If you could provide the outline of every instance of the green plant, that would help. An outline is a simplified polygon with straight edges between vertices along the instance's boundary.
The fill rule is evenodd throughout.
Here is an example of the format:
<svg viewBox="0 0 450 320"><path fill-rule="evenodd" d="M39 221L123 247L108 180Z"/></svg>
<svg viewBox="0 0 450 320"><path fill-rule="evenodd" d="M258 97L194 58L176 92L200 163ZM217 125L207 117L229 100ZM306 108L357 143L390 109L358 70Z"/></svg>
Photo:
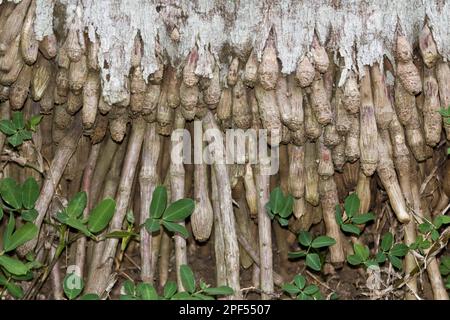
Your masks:
<svg viewBox="0 0 450 320"><path fill-rule="evenodd" d="M402 269L402 258L407 254L409 250L408 246L402 243L394 244L394 236L389 232L382 237L380 248L382 250L378 252L374 257L370 258L370 251L368 247L364 245L358 243L354 243L353 247L354 251L354 255L348 255L347 260L350 265L357 266L362 264L366 267L375 266L379 266L379 264L383 264L388 259L394 267L398 269Z"/></svg>
<svg viewBox="0 0 450 320"><path fill-rule="evenodd" d="M177 284L171 280L167 282L164 287L162 296L159 296L155 288L150 284L141 282L136 285L130 280L125 281L122 287L120 299L123 300L214 300L214 296L229 295L233 294L233 290L229 286L211 287L201 280L199 284L197 288L194 274L191 269L186 265L181 265L180 268L181 280L186 291L178 291Z"/></svg>
<svg viewBox="0 0 450 320"><path fill-rule="evenodd" d="M65 277L63 283L63 289L66 296L69 300L71 300L75 299L80 295L84 288L84 282L82 278L78 276L75 272L71 272L73 273L68 273ZM80 297L80 300L99 300L100 298L97 294L89 293Z"/></svg>
<svg viewBox="0 0 450 320"><path fill-rule="evenodd" d="M426 221L420 224L419 223L418 229L420 233L424 234L426 238L430 237L432 241L436 241L438 240L440 236L439 229L443 226L449 224L450 224L450 216L443 215L439 215L433 220L433 222L430 221Z"/></svg>
<svg viewBox="0 0 450 320"><path fill-rule="evenodd" d="M322 300L323 298L322 294L317 286L313 284L307 285L305 277L301 275L296 275L291 283L283 284L282 289L289 294L299 300Z"/></svg>
<svg viewBox="0 0 450 320"><path fill-rule="evenodd" d="M266 205L266 211L272 220L276 217L281 226L288 226L288 217L292 214L293 210L293 204L294 200L291 194L285 196L280 187L275 187L270 194L270 198L268 203Z"/></svg>
<svg viewBox="0 0 450 320"><path fill-rule="evenodd" d="M439 112L442 116L448 125L449 123L450 125L450 106L446 107L448 108L443 108L439 110ZM450 154L450 148L447 149L447 154Z"/></svg>
<svg viewBox="0 0 450 320"><path fill-rule="evenodd" d="M300 245L306 248L306 250L297 251L288 253L288 257L292 259L306 257L306 265L310 268L316 271L320 271L322 267L322 260L319 254L319 249L323 248L328 247L336 243L335 239L327 236L320 236L313 238L310 232L306 231L301 231L298 235L298 241Z"/></svg>
<svg viewBox="0 0 450 320"><path fill-rule="evenodd" d="M440 267L439 265L440 272L443 277L447 277L445 285L447 289L450 289L450 256L442 256L441 258Z"/></svg>
<svg viewBox="0 0 450 320"><path fill-rule="evenodd" d="M10 215L3 234L3 246L0 250L0 286L4 287L11 295L17 298L21 298L23 294L21 287L14 283L14 280L30 280L33 276L31 270L40 267L39 263L35 261L33 255L27 255L25 261L18 259L13 256L15 249L38 235L38 228L32 223L35 219L38 212L34 209L35 203L39 195L39 187L36 181L32 178L27 179L22 185L18 185L14 179L9 178L0 179L0 194L1 198L0 213L0 221L3 217L5 212ZM25 221L19 228L14 214L20 214L21 219Z"/></svg>
<svg viewBox="0 0 450 320"><path fill-rule="evenodd" d="M82 215L87 203L87 196L85 192L78 192L68 204L68 206L61 211L57 213L56 218L58 221L70 227L80 231L85 235L95 240L100 240L95 235L103 230L107 227L113 216L115 211L115 202L112 198L107 198L103 200L94 207L87 218L83 218Z"/></svg>
<svg viewBox="0 0 450 320"><path fill-rule="evenodd" d="M20 146L24 141L32 139L32 134L35 130L37 125L41 122L42 116L32 116L29 121L25 123L23 113L21 112L13 112L11 120L3 119L5 120L0 120L0 131L7 136L7 141L14 147Z"/></svg>
<svg viewBox="0 0 450 320"><path fill-rule="evenodd" d="M336 205L335 216L338 224L343 232L351 233L359 235L361 231L358 225L363 225L370 221L375 219L374 213L366 213L358 214L360 206L360 199L356 193L353 193L347 196L344 202L345 218L343 216L342 210L340 204Z"/></svg>
<svg viewBox="0 0 450 320"><path fill-rule="evenodd" d="M145 221L144 226L149 233L153 233L159 231L161 225L169 231L177 233L186 238L189 236L187 229L183 226L177 223L184 220L192 214L196 203L191 199L186 198L175 201L167 206L167 189L163 186L157 186L153 192L151 204L149 209L150 211L150 217Z"/></svg>

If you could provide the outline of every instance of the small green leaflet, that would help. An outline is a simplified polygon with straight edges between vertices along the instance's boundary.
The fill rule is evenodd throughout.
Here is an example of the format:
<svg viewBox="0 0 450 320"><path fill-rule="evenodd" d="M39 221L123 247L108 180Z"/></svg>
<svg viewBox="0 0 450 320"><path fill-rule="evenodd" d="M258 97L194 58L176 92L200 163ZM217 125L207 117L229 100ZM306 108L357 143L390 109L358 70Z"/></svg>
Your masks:
<svg viewBox="0 0 450 320"><path fill-rule="evenodd" d="M181 281L185 290L191 294L195 292L195 280L194 275L190 267L186 265L181 265L180 268L180 273Z"/></svg>
<svg viewBox="0 0 450 320"><path fill-rule="evenodd" d="M82 291L84 287L84 284L83 279L76 274L74 273L70 273L65 276L63 284L63 287L65 295L71 300L75 299Z"/></svg>
<svg viewBox="0 0 450 320"><path fill-rule="evenodd" d="M9 136L15 134L17 130L15 128L11 120L1 120L0 123L0 131L6 135Z"/></svg>
<svg viewBox="0 0 450 320"><path fill-rule="evenodd" d="M23 129L25 126L24 122L24 118L22 112L13 112L12 117L12 123L14 127L16 130Z"/></svg>
<svg viewBox="0 0 450 320"><path fill-rule="evenodd" d="M163 220L171 222L178 222L184 220L191 215L193 211L195 206L195 202L191 199L181 199L176 201L169 205L169 206L164 213L163 218Z"/></svg>
<svg viewBox="0 0 450 320"><path fill-rule="evenodd" d="M43 117L42 115L35 115L30 118L29 123L30 130L35 131L35 130L37 126L41 121Z"/></svg>
<svg viewBox="0 0 450 320"><path fill-rule="evenodd" d="M22 210L21 215L22 219L23 219L28 222L34 222L38 216L38 214L37 210L33 208L34 209L26 210Z"/></svg>
<svg viewBox="0 0 450 320"><path fill-rule="evenodd" d="M27 209L33 209L36 201L38 199L39 195L39 186L35 179L31 177L26 180L22 186L22 202L23 206Z"/></svg>
<svg viewBox="0 0 450 320"><path fill-rule="evenodd" d="M358 212L360 205L360 201L358 195L355 193L353 193L346 197L346 198L344 202L344 208L346 213L348 217L350 217L354 216Z"/></svg>
<svg viewBox="0 0 450 320"><path fill-rule="evenodd" d="M158 295L154 287L151 285L147 283L139 283L136 288L136 291L139 297L143 300L158 300Z"/></svg>
<svg viewBox="0 0 450 320"><path fill-rule="evenodd" d="M173 281L167 281L164 287L164 298L169 299L177 292L177 284Z"/></svg>
<svg viewBox="0 0 450 320"><path fill-rule="evenodd" d="M221 287L206 288L205 287L204 292L209 295L231 295L234 293L233 289L227 286L219 286Z"/></svg>
<svg viewBox="0 0 450 320"><path fill-rule="evenodd" d="M6 255L0 255L0 266L4 267L9 273L16 275L26 275L29 270L29 269L24 263L19 260L10 257Z"/></svg>
<svg viewBox="0 0 450 320"><path fill-rule="evenodd" d="M187 238L189 237L189 234L187 230L184 226L180 225L177 223L167 221L163 220L162 222L165 228L172 232L180 234L182 237Z"/></svg>
<svg viewBox="0 0 450 320"><path fill-rule="evenodd" d="M392 233L388 232L383 236L381 243L381 246L382 250L387 252L388 251L390 250L393 244L393 237Z"/></svg>
<svg viewBox="0 0 450 320"><path fill-rule="evenodd" d="M11 251L30 240L37 236L38 232L38 228L33 224L28 222L22 226L17 230L9 237L8 242L4 244L4 251L7 252Z"/></svg>
<svg viewBox="0 0 450 320"><path fill-rule="evenodd" d="M315 238L312 243L311 246L314 248L318 248L327 247L335 244L336 242L336 240L330 237L326 236L320 236L316 238Z"/></svg>
<svg viewBox="0 0 450 320"><path fill-rule="evenodd" d="M150 206L150 216L154 218L159 219L161 218L167 205L167 191L165 187L163 186L157 186L154 191L152 195L152 198Z"/></svg>
<svg viewBox="0 0 450 320"><path fill-rule="evenodd" d="M76 218L80 217L86 207L87 203L87 196L86 192L82 191L83 192L78 192L72 199L69 203L65 211L69 217Z"/></svg>
<svg viewBox="0 0 450 320"><path fill-rule="evenodd" d="M96 233L101 231L107 227L113 216L115 211L116 204L114 200L109 198L103 200L91 211L88 222L88 228L92 233Z"/></svg>
<svg viewBox="0 0 450 320"><path fill-rule="evenodd" d="M145 221L144 225L148 233L152 234L153 233L159 231L160 227L160 221L162 221L158 219L154 219L151 217Z"/></svg>
<svg viewBox="0 0 450 320"><path fill-rule="evenodd" d="M270 207L273 213L277 214L281 211L283 207L284 197L283 193L280 187L275 187L270 194L270 198L269 203L270 201Z"/></svg>
<svg viewBox="0 0 450 320"><path fill-rule="evenodd" d="M22 205L22 201L21 188L17 185L16 181L11 178L5 178L0 181L0 193L2 197L3 200L10 206L14 209L20 209Z"/></svg>
<svg viewBox="0 0 450 320"><path fill-rule="evenodd" d="M320 271L321 269L321 264L319 255L315 253L308 253L306 257L306 265L312 269L316 271Z"/></svg>
<svg viewBox="0 0 450 320"><path fill-rule="evenodd" d="M307 247L311 245L312 241L312 237L310 233L307 231L301 231L298 236L298 240L302 245Z"/></svg>

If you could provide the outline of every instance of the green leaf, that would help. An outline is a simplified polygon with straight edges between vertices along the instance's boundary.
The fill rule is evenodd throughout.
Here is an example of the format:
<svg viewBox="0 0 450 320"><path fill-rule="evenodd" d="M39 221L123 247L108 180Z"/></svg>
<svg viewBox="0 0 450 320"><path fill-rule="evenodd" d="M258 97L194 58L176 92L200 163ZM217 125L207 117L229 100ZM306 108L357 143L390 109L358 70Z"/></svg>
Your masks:
<svg viewBox="0 0 450 320"><path fill-rule="evenodd" d="M190 267L186 265L181 265L180 268L179 272L180 272L181 281L185 290L191 294L195 292L195 280L194 275Z"/></svg>
<svg viewBox="0 0 450 320"><path fill-rule="evenodd" d="M24 293L22 287L14 283L10 282L8 282L5 286L10 294L15 298L17 299L21 299L23 297Z"/></svg>
<svg viewBox="0 0 450 320"><path fill-rule="evenodd" d="M4 215L4 213L2 208L0 205L0 221L1 221Z"/></svg>
<svg viewBox="0 0 450 320"><path fill-rule="evenodd" d="M349 255L347 256L347 260L349 264L355 266L359 265L363 262L360 257L354 254L355 255Z"/></svg>
<svg viewBox="0 0 450 320"><path fill-rule="evenodd" d="M319 236L313 240L311 246L314 248L319 248L331 246L335 244L336 242L336 240L330 237L326 236Z"/></svg>
<svg viewBox="0 0 450 320"><path fill-rule="evenodd" d="M190 294L187 292L180 292L176 293L176 294L172 296L171 300L188 300L192 299Z"/></svg>
<svg viewBox="0 0 450 320"><path fill-rule="evenodd" d="M346 197L346 198L344 202L344 208L347 215L350 218L356 214L357 214L360 206L360 200L357 194L355 193L353 193Z"/></svg>
<svg viewBox="0 0 450 320"><path fill-rule="evenodd" d="M298 300L311 300L311 297L303 292L301 292L297 297Z"/></svg>
<svg viewBox="0 0 450 320"><path fill-rule="evenodd" d="M178 222L184 220L191 215L195 207L195 202L191 199L181 199L169 205L169 206L164 213L163 218L163 220L171 222Z"/></svg>
<svg viewBox="0 0 450 320"><path fill-rule="evenodd" d="M409 250L408 246L402 243L397 243L399 244L395 244L390 251L390 254L397 257L403 257L407 254Z"/></svg>
<svg viewBox="0 0 450 320"><path fill-rule="evenodd" d="M137 300L135 296L131 295L123 295L121 294L119 299L122 300L128 301L131 300Z"/></svg>
<svg viewBox="0 0 450 320"><path fill-rule="evenodd" d="M358 243L354 243L354 249L355 255L359 257L363 262L367 260L369 258L370 252L368 247L364 245Z"/></svg>
<svg viewBox="0 0 450 320"><path fill-rule="evenodd" d="M135 219L134 214L132 210L129 210L126 215L126 220L127 220L129 224L133 225L135 223Z"/></svg>
<svg viewBox="0 0 450 320"><path fill-rule="evenodd" d="M440 235L438 231L436 230L432 230L431 233L431 238L433 241L437 241L439 239Z"/></svg>
<svg viewBox="0 0 450 320"><path fill-rule="evenodd" d="M1 180L0 185L0 193L2 197L3 200L10 206L15 209L20 209L22 205L22 200L21 189L17 184L15 180L11 178L5 178Z"/></svg>
<svg viewBox="0 0 450 320"><path fill-rule="evenodd" d="M220 286L218 287L205 288L204 291L204 292L209 295L215 295L213 296L220 295L232 295L234 292L235 291L231 288L227 286Z"/></svg>
<svg viewBox="0 0 450 320"><path fill-rule="evenodd" d="M341 226L343 223L342 215L342 211L340 206L338 203L335 207L335 217L338 224L339 225Z"/></svg>
<svg viewBox="0 0 450 320"><path fill-rule="evenodd" d="M82 291L84 287L84 284L83 279L76 274L74 273L70 273L65 276L63 284L63 287L65 295L71 300L75 299Z"/></svg>
<svg viewBox="0 0 450 320"><path fill-rule="evenodd" d="M294 252L288 252L288 258L292 259L301 258L306 256L306 252L304 251L298 251Z"/></svg>
<svg viewBox="0 0 450 320"><path fill-rule="evenodd" d="M320 271L321 269L321 263L319 255L315 253L308 253L306 257L306 265L312 269L316 271Z"/></svg>
<svg viewBox="0 0 450 320"><path fill-rule="evenodd" d="M28 222L34 222L38 216L38 214L37 210L33 208L34 209L24 210L21 213L21 215L22 219Z"/></svg>
<svg viewBox="0 0 450 320"><path fill-rule="evenodd" d="M376 255L375 259L379 264L380 262L380 264L385 262L386 260L386 254L383 252L378 252Z"/></svg>
<svg viewBox="0 0 450 320"><path fill-rule="evenodd" d="M29 131L25 129L21 130L19 130L18 133L21 138L25 141L26 140L31 140L32 138L32 133Z"/></svg>
<svg viewBox="0 0 450 320"><path fill-rule="evenodd" d="M152 195L152 198L150 206L150 216L154 218L159 219L161 218L167 205L167 191L165 187L163 186L157 186L154 191Z"/></svg>
<svg viewBox="0 0 450 320"><path fill-rule="evenodd" d="M279 215L283 218L287 218L291 215L293 211L293 207L294 199L292 196L293 195L288 195L285 200L279 213Z"/></svg>
<svg viewBox="0 0 450 320"><path fill-rule="evenodd" d="M15 227L15 221L14 216L11 212L9 220L3 235L3 247L8 246Z"/></svg>
<svg viewBox="0 0 450 320"><path fill-rule="evenodd" d="M31 209L34 208L35 203L39 196L39 186L35 179L31 177L26 180L22 186L22 202L23 206L27 209Z"/></svg>
<svg viewBox="0 0 450 320"><path fill-rule="evenodd" d="M191 296L196 299L193 300L199 299L197 300L213 300L215 299L211 296L206 295L199 293L195 293Z"/></svg>
<svg viewBox="0 0 450 320"><path fill-rule="evenodd" d="M15 134L17 130L15 128L11 120L0 120L0 131L6 135L9 136Z"/></svg>
<svg viewBox="0 0 450 320"><path fill-rule="evenodd" d="M21 261L14 258L12 258L6 255L1 255L0 258L0 266L4 267L9 273L16 275L25 275L29 270L27 266L22 262Z"/></svg>
<svg viewBox="0 0 450 320"><path fill-rule="evenodd" d="M300 289L302 289L304 288L306 284L306 280L304 276L300 275L296 275L295 277L294 275L294 282L296 286Z"/></svg>
<svg viewBox="0 0 450 320"><path fill-rule="evenodd" d="M177 284L173 281L167 281L164 287L164 298L169 299L177 292Z"/></svg>
<svg viewBox="0 0 450 320"><path fill-rule="evenodd" d="M319 290L319 288L315 285L310 285L306 287L303 291L304 293L308 295L312 295L318 292Z"/></svg>
<svg viewBox="0 0 450 320"><path fill-rule="evenodd" d="M393 244L393 240L394 240L392 233L388 232L386 233L385 233L383 237L381 242L381 246L382 250L386 252L390 250Z"/></svg>
<svg viewBox="0 0 450 320"><path fill-rule="evenodd" d="M277 214L281 211L283 207L284 197L283 193L280 187L275 187L270 194L270 200L269 198L270 206L271 208L273 213Z"/></svg>
<svg viewBox="0 0 450 320"><path fill-rule="evenodd" d="M13 112L12 117L12 123L15 129L17 130L22 129L25 127L23 113L21 112Z"/></svg>
<svg viewBox="0 0 450 320"><path fill-rule="evenodd" d="M366 261L365 260L364 265L367 267L365 268L379 267L378 263L377 261L373 259L370 259Z"/></svg>
<svg viewBox="0 0 450 320"><path fill-rule="evenodd" d="M160 221L159 219L155 219L151 217L145 221L144 225L147 231L147 232L151 234L160 230Z"/></svg>
<svg viewBox="0 0 450 320"><path fill-rule="evenodd" d="M359 235L361 231L360 230L356 225L344 223L341 226L342 231L354 234Z"/></svg>
<svg viewBox="0 0 450 320"><path fill-rule="evenodd" d="M450 274L450 256L444 256L442 257L441 258L441 262L439 267L440 271L440 273L444 276L448 276L446 275Z"/></svg>
<svg viewBox="0 0 450 320"><path fill-rule="evenodd" d="M449 117L450 115L450 107L449 109L443 108L439 110L439 113L444 117Z"/></svg>
<svg viewBox="0 0 450 320"><path fill-rule="evenodd" d="M170 231L176 233L180 234L182 237L187 238L189 237L189 234L186 228L183 226L173 222L164 221L164 219L162 222L165 228Z"/></svg>
<svg viewBox="0 0 450 320"><path fill-rule="evenodd" d="M138 234L134 232L130 231L118 230L114 231L113 231L105 235L105 238L122 238L133 237L138 236Z"/></svg>
<svg viewBox="0 0 450 320"><path fill-rule="evenodd" d="M5 244L4 249L5 253L13 250L37 236L38 232L38 230L37 226L32 223L28 222L22 226L12 234L7 244Z"/></svg>
<svg viewBox="0 0 450 320"><path fill-rule="evenodd" d="M423 222L425 223L421 223L418 228L421 233L424 234L428 233L429 232L433 229L433 225L427 222Z"/></svg>
<svg viewBox="0 0 450 320"><path fill-rule="evenodd" d="M116 205L115 200L108 198L103 200L91 211L88 222L88 228L91 232L96 233L100 232L107 227L113 217L115 211Z"/></svg>
<svg viewBox="0 0 450 320"><path fill-rule="evenodd" d="M11 282L7 279L1 274L0 275L0 286L4 286L13 297L17 299L21 299L23 296L23 289L19 286L14 283Z"/></svg>
<svg viewBox="0 0 450 320"><path fill-rule="evenodd" d="M435 224L436 229L438 229L443 225L450 224L450 216L444 215L440 215L436 217L434 221L434 226Z"/></svg>
<svg viewBox="0 0 450 320"><path fill-rule="evenodd" d="M367 213L363 214L360 214L352 217L351 219L352 223L359 225L361 225L367 223L367 222L375 220L375 217L373 213Z"/></svg>
<svg viewBox="0 0 450 320"><path fill-rule="evenodd" d="M278 220L281 226L285 227L286 226L289 224L289 220L286 219L281 217L278 217Z"/></svg>
<svg viewBox="0 0 450 320"><path fill-rule="evenodd" d="M402 260L398 258L399 257L392 255L390 255L388 256L389 260L394 267L398 269L402 269Z"/></svg>
<svg viewBox="0 0 450 320"><path fill-rule="evenodd" d="M13 147L16 147L22 144L23 143L23 139L21 135L19 133L15 133L15 134L8 137L7 140Z"/></svg>
<svg viewBox="0 0 450 320"><path fill-rule="evenodd" d="M71 217L73 218L77 218L81 216L87 204L87 196L86 192L82 191L83 192L78 192L70 201L66 209L66 213Z"/></svg>
<svg viewBox="0 0 450 320"><path fill-rule="evenodd" d="M301 231L298 235L298 239L299 243L303 245L304 246L308 247L310 246L312 242L312 238L311 234L307 231Z"/></svg>
<svg viewBox="0 0 450 320"><path fill-rule="evenodd" d="M80 300L100 300L100 298L97 294L93 293L88 293L80 297Z"/></svg>
<svg viewBox="0 0 450 320"><path fill-rule="evenodd" d="M92 233L87 229L86 225L82 223L83 222L79 220L69 216L64 212L59 212L56 216L57 220L64 224L65 224L84 233L86 236L91 237Z"/></svg>
<svg viewBox="0 0 450 320"><path fill-rule="evenodd" d="M288 283L284 284L283 283L282 290L292 295L295 295L301 292L301 291L296 285Z"/></svg>
<svg viewBox="0 0 450 320"><path fill-rule="evenodd" d="M273 212L272 214L271 207L271 205L269 201L264 207L265 207L266 212L270 218L272 220L274 217L275 216Z"/></svg>
<svg viewBox="0 0 450 320"><path fill-rule="evenodd" d="M127 280L123 282L122 288L123 290L126 295L129 295L134 296L135 294L135 289L136 291L135 285L131 280Z"/></svg>
<svg viewBox="0 0 450 320"><path fill-rule="evenodd" d="M136 288L137 295L144 300L158 300L159 298L155 288L151 285L147 283L142 283L144 282L140 283L139 283Z"/></svg>
<svg viewBox="0 0 450 320"><path fill-rule="evenodd" d="M33 131L35 131L36 127L41 121L43 117L42 115L35 115L30 118L29 123L30 129Z"/></svg>

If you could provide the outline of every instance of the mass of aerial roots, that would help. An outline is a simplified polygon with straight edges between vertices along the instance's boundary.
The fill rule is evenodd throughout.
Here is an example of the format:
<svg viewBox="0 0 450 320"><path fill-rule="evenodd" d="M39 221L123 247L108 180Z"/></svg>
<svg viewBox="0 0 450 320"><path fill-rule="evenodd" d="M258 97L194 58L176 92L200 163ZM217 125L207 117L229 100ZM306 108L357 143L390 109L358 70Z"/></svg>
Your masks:
<svg viewBox="0 0 450 320"><path fill-rule="evenodd" d="M5 136L0 134L2 176L22 181L31 175L41 184L41 191L36 207L39 214L35 222L40 229L40 238L20 247L20 256L35 249L40 257L49 257L42 252L54 252L55 230L48 222L53 220L54 215L77 191L84 190L88 195L88 211L100 200L110 196L116 200L117 208L109 230L121 229L127 211L132 210L139 224L148 218L152 192L157 185L166 185L171 201L186 197L196 200L196 208L187 224L193 235L189 240L163 232L151 235L142 227L139 242L134 242L130 248L141 252L134 262L140 273L140 280L161 285L167 281L170 268L189 262L193 256L206 253L197 243L213 241L217 285L226 284L235 290L234 298L242 297L239 272L253 267L253 286L269 299L281 283L292 280L293 274L274 271L273 260L280 255L280 269L286 270L288 249L296 242L296 234L317 225L337 243L330 248L326 261L329 274L342 267L347 255L353 253L351 243L369 241L343 235L335 219L335 206L351 193L356 192L361 200L360 212L374 211L377 217L375 225L370 226L375 238L386 226L408 245L415 241L419 222L443 213L450 201L450 168L447 156L446 140L450 137L450 127L438 110L450 106L450 67L439 55L430 29L425 25L420 33L416 48L399 31L396 38L394 62L386 59L360 70L350 70L343 86L338 86L343 64L339 57L314 38L309 52L299 60L296 71L290 75L282 74L274 42L275 34L270 34L260 59L251 51L245 57L229 51L219 56L210 56L212 78L202 78L195 73L198 54L196 47L176 68L168 62L163 48L158 48L159 69L147 79L143 78L141 65L142 43L138 35L135 41L128 80L128 99L112 106L103 99L98 55L99 43L92 43L78 26L68 27L64 39L51 34L38 42L34 35L35 2L24 0L18 4L6 3L0 5L0 117L8 120L14 111L22 111L26 119L41 113L43 118L31 141L26 141L17 151L5 142ZM280 172L272 176L262 175L260 165L240 164L182 165L171 162L171 134L174 129L185 128L193 132L193 119L201 119L204 129L219 128L223 131L230 128L280 130ZM54 264L50 277L55 299L62 297L61 275L68 265L78 265L86 282L85 292L102 294L111 290L121 272L122 256L118 256L118 238L97 242L82 237L68 248L68 256ZM271 221L265 210L270 191L277 185L294 197L293 215L284 229ZM404 292L407 299L420 296L421 280L417 260L410 252L404 261L407 280ZM432 254L423 266L435 298L448 299L438 268L438 259ZM171 261L172 246L176 259Z"/></svg>

